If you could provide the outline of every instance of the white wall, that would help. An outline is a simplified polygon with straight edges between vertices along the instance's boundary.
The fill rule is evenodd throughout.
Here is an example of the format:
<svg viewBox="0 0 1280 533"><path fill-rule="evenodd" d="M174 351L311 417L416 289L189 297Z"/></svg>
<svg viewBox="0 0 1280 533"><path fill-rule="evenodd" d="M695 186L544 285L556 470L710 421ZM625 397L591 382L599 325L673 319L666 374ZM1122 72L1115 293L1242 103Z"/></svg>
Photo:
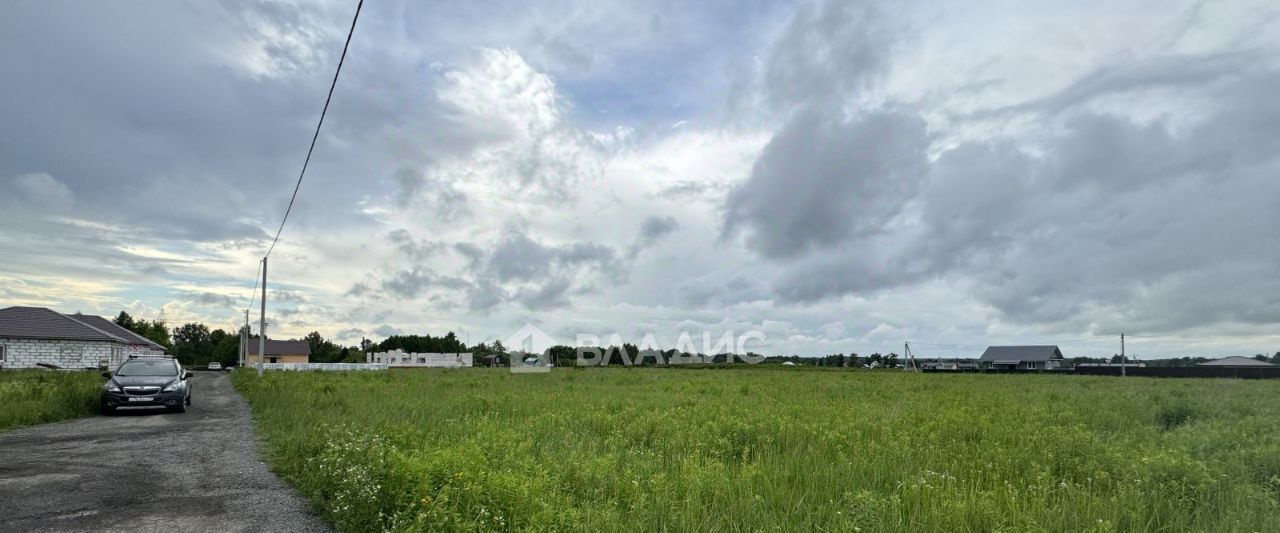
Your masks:
<svg viewBox="0 0 1280 533"><path fill-rule="evenodd" d="M0 338L0 344L5 346L5 358L2 364L4 369L25 368L36 368L38 363L52 364L65 368L76 368L97 367L101 359L111 359L115 348L117 357L122 357L127 346L116 343L101 341L22 339Z"/></svg>
<svg viewBox="0 0 1280 533"><path fill-rule="evenodd" d="M380 352L368 354L366 362L387 364L391 367L439 367L448 368L469 367L473 366L473 358L471 353L407 353L397 350L389 352Z"/></svg>

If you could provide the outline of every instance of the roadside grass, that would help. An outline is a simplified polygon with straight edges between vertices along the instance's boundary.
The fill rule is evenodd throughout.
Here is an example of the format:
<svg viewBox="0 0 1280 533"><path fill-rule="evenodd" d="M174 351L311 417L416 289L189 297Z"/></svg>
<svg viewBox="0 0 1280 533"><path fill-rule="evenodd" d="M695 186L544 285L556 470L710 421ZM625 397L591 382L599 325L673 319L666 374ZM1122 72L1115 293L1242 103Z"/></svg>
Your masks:
<svg viewBox="0 0 1280 533"><path fill-rule="evenodd" d="M99 403L99 389L104 381L98 373L85 371L6 370L0 372L0 431L25 426L93 415L98 413Z"/></svg>
<svg viewBox="0 0 1280 533"><path fill-rule="evenodd" d="M1280 531L1280 387L1268 381L1118 378L1073 376L908 374L903 372L691 371L664 369L560 369L548 374L513 375L499 368L352 373L270 372L260 381L250 372L233 373L233 384L250 401L269 465L307 496L315 511L345 531Z"/></svg>

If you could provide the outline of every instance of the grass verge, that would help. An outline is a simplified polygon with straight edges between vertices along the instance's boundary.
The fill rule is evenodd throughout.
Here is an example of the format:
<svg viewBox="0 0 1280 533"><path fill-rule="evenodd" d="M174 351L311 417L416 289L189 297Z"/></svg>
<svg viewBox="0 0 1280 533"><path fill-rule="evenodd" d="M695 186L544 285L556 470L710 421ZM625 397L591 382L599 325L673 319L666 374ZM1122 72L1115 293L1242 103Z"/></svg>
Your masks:
<svg viewBox="0 0 1280 533"><path fill-rule="evenodd" d="M25 426L93 415L98 413L99 401L99 391L104 380L95 372L79 371L68 372L37 370L0 370L0 431Z"/></svg>
<svg viewBox="0 0 1280 533"><path fill-rule="evenodd" d="M235 372L233 382L249 401L271 466L309 498L314 510L344 531L1280 531L1280 388L1267 381L1154 379L1069 376L908 374L899 372L685 371L662 369L565 369L546 374L514 375L502 370L471 369L349 373L272 372L260 381L250 372Z"/></svg>

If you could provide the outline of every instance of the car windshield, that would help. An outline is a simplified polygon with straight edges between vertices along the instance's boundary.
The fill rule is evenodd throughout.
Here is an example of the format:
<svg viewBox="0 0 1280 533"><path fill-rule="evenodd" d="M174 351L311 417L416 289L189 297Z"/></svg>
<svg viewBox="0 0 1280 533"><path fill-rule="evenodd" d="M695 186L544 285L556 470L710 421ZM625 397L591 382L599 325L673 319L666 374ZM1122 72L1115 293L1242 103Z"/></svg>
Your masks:
<svg viewBox="0 0 1280 533"><path fill-rule="evenodd" d="M141 360L135 360L126 362L120 366L116 374L119 376L173 376L177 374L176 367L172 361L164 360L147 361Z"/></svg>

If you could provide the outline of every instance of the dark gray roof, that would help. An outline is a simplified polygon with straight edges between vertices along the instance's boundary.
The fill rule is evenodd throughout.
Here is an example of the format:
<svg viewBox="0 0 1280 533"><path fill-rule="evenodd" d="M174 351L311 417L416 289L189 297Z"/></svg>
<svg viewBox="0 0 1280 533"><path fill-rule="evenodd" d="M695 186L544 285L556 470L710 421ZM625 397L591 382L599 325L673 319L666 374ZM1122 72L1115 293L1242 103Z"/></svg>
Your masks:
<svg viewBox="0 0 1280 533"><path fill-rule="evenodd" d="M1063 359L1062 353L1056 345L1043 345L1039 346L989 346L979 360L983 362L1004 361L1044 362L1053 359Z"/></svg>
<svg viewBox="0 0 1280 533"><path fill-rule="evenodd" d="M266 344L266 355L297 355L301 354L310 355L310 348L309 343L305 340L277 340L267 339ZM251 355L258 355L259 341L256 337L249 341L248 352Z"/></svg>
<svg viewBox="0 0 1280 533"><path fill-rule="evenodd" d="M69 340L102 341L122 343L128 343L124 338L46 308L13 306L0 310L0 337L15 338Z"/></svg>
<svg viewBox="0 0 1280 533"><path fill-rule="evenodd" d="M123 339L127 344L139 346L145 346L156 349L164 350L164 347L128 329L118 325L112 321L103 317L94 315L84 315L78 313L68 316L78 321L102 331Z"/></svg>
<svg viewBox="0 0 1280 533"><path fill-rule="evenodd" d="M1202 363L1198 366L1265 366L1269 367L1274 365L1270 363L1251 358L1238 356L1233 356L1225 358Z"/></svg>

